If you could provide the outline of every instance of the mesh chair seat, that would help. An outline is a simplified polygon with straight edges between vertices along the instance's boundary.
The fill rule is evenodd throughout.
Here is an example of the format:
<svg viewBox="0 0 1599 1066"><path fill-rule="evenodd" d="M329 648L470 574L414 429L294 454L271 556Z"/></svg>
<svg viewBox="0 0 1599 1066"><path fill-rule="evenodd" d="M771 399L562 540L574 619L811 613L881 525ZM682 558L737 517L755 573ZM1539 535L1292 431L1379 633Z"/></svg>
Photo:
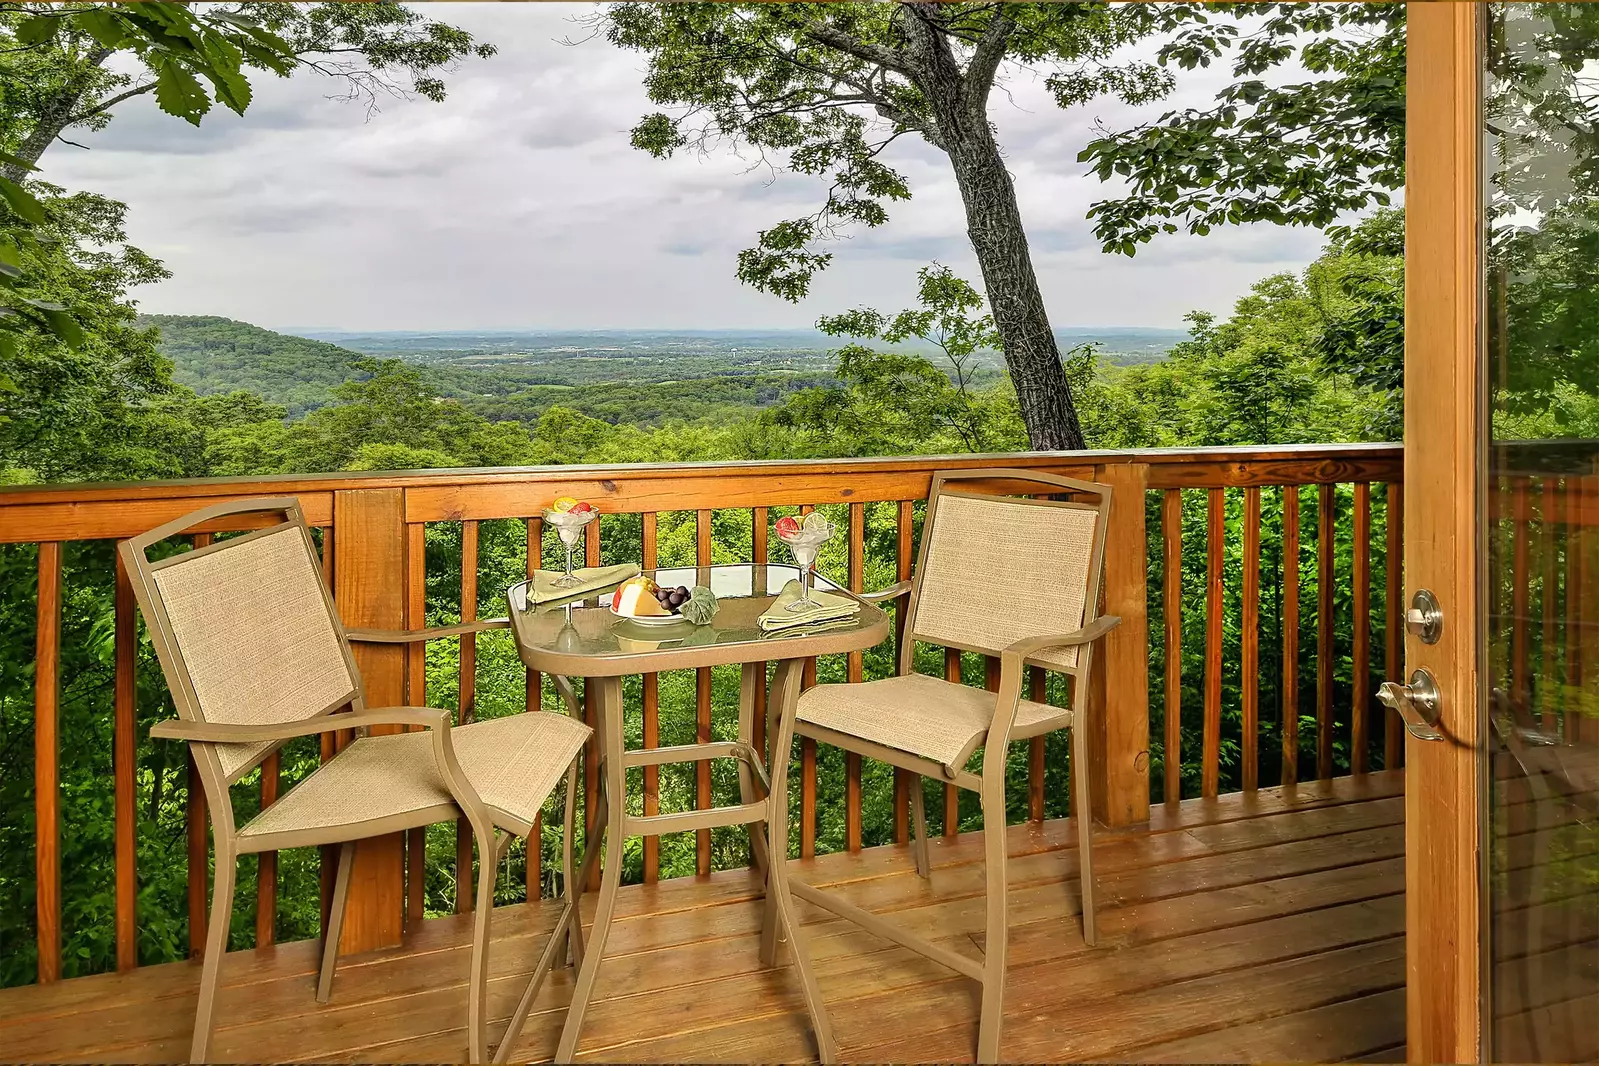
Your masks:
<svg viewBox="0 0 1599 1066"><path fill-rule="evenodd" d="M862 683L818 685L800 694L797 713L798 729L803 735L807 723L937 762L958 770L988 731L996 707L995 693L915 673ZM1018 704L1012 738L1021 739L1071 724L1071 710L1021 699Z"/></svg>
<svg viewBox="0 0 1599 1066"><path fill-rule="evenodd" d="M331 830L331 839L346 839L339 829L374 820L415 815L417 826L438 820L440 809L453 807L454 801L437 767L431 731L360 737L241 829L241 843L271 833ZM462 771L480 795L495 823L525 836L531 824L591 731L568 716L534 711L452 728L450 737Z"/></svg>

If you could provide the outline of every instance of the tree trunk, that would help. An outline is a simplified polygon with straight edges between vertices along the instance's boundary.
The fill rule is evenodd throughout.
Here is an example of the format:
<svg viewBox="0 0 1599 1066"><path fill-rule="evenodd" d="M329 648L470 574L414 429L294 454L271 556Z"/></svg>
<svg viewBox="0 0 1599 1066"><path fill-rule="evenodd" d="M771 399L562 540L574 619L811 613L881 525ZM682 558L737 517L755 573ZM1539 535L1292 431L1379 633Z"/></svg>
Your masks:
<svg viewBox="0 0 1599 1066"><path fill-rule="evenodd" d="M1037 281L1013 185L987 116L988 79L973 82L962 72L943 34L924 15L914 14L905 23L919 61L918 80L931 105L942 144L951 161L966 213L968 235L980 266L984 285L1032 448L1039 450L1080 450L1086 447L1069 385Z"/></svg>
<svg viewBox="0 0 1599 1066"><path fill-rule="evenodd" d="M113 52L107 48L98 48L88 53L84 60L84 66L57 91L46 100L39 109L33 128L13 154L24 163L34 167L44 153L65 130L73 124L91 72L99 68ZM14 182L24 181L32 171L19 163L7 162L0 169L0 174Z"/></svg>

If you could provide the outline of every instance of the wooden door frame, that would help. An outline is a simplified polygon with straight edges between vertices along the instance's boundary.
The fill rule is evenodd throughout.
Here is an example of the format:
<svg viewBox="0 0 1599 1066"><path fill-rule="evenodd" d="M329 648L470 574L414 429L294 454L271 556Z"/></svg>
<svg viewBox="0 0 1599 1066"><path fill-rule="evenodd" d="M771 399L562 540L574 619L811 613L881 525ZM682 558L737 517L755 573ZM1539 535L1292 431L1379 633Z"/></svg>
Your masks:
<svg viewBox="0 0 1599 1066"><path fill-rule="evenodd" d="M1405 670L1425 667L1435 674L1442 697L1441 725L1455 742L1406 740L1407 1033L1410 1062L1476 1062L1482 1060L1482 899L1479 849L1484 818L1479 764L1482 567L1480 532L1485 489L1481 432L1487 421L1481 344L1481 45L1486 5L1474 2L1411 2L1407 14L1407 173L1405 381L1405 596L1427 587L1439 597L1445 617L1441 640L1429 646L1407 633Z"/></svg>

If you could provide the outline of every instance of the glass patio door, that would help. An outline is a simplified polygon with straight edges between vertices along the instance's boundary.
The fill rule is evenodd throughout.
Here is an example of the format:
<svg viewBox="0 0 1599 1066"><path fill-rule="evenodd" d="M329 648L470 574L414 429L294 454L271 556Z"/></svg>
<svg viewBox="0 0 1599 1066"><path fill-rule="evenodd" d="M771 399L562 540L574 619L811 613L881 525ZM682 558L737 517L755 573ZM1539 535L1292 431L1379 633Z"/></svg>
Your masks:
<svg viewBox="0 0 1599 1066"><path fill-rule="evenodd" d="M1406 597L1414 609L1406 640L1406 677L1391 679L1388 695L1410 715L1407 755L1407 1031L1410 1061L1592 1061L1599 1058L1599 235L1599 3L1422 3L1409 5L1407 152L1406 428Z"/></svg>
<svg viewBox="0 0 1599 1066"><path fill-rule="evenodd" d="M1483 94L1484 301L1486 506L1482 761L1486 809L1485 1052L1492 1061L1592 1061L1599 1058L1599 5L1583 3L1495 3L1486 10Z"/></svg>

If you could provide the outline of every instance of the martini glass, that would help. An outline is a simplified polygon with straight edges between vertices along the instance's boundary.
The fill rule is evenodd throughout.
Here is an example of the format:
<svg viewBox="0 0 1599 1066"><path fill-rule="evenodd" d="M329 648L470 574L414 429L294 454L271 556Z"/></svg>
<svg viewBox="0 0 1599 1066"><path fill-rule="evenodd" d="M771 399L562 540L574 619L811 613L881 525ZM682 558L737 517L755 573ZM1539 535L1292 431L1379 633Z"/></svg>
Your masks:
<svg viewBox="0 0 1599 1066"><path fill-rule="evenodd" d="M813 512L797 532L779 538L788 548L800 569L800 597L785 607L785 611L796 613L813 609L819 604L811 597L812 576L813 568L821 547L833 536L834 528L820 513Z"/></svg>
<svg viewBox="0 0 1599 1066"><path fill-rule="evenodd" d="M550 510L543 512L544 520L555 528L565 551L565 574L551 582L552 586L559 588L567 588L581 584L583 580L573 575L573 554L586 526L598 517L598 511L591 509L582 513Z"/></svg>

